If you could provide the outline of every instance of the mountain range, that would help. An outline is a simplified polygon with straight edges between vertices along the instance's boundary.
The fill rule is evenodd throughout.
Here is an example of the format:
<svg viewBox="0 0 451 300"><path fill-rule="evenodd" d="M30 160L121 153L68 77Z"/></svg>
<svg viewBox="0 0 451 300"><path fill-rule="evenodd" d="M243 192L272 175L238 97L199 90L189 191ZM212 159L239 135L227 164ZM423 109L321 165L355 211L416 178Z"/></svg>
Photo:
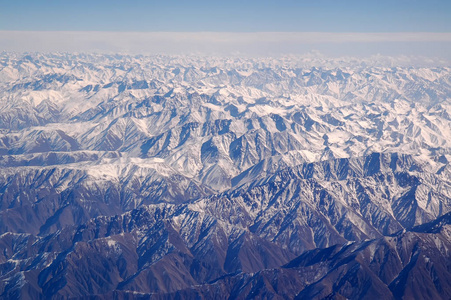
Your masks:
<svg viewBox="0 0 451 300"><path fill-rule="evenodd" d="M41 53L0 53L0 296L9 299L176 299L185 298L364 299L450 299L451 193L451 68L444 66L379 65L367 60L311 60L291 58L235 58L180 56L138 56L97 54Z"/></svg>

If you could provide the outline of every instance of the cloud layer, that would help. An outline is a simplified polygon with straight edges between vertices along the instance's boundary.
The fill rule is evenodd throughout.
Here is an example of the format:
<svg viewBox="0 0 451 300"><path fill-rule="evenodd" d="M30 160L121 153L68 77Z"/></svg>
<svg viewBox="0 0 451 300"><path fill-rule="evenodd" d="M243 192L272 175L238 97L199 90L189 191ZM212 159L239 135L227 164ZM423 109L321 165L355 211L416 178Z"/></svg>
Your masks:
<svg viewBox="0 0 451 300"><path fill-rule="evenodd" d="M299 54L314 50L318 50L328 55L371 55L380 53L386 55L412 55L435 56L451 59L451 33L359 33L295 32L243 32L239 33L217 32L91 32L43 31L39 32L23 31L0 31L0 50L27 52L41 51L88 52L117 52L135 54L213 54L227 55L234 54L257 55Z"/></svg>

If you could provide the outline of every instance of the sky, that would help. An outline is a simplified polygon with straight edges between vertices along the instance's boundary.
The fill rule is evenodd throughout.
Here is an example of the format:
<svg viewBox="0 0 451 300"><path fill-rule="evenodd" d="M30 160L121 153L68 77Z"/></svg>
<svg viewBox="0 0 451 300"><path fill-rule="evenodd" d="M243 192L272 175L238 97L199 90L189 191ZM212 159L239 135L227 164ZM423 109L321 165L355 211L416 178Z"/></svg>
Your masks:
<svg viewBox="0 0 451 300"><path fill-rule="evenodd" d="M193 53L207 49L211 52L248 52L287 53L315 50L334 53L338 55L359 53L363 55L380 53L385 54L407 54L451 56L451 0L377 0L319 0L313 1L295 0L261 1L249 0L210 1L196 0L189 1L171 0L150 1L86 0L71 1L63 0L0 0L0 50L15 51L67 51L73 49L77 51L94 51L163 52L179 52L186 48ZM306 33L320 33L316 40ZM291 41L287 33L296 34ZM120 40L127 41L128 45L120 44ZM256 38L249 33L259 33Z"/></svg>
<svg viewBox="0 0 451 300"><path fill-rule="evenodd" d="M71 31L220 31L224 32L285 31L310 32L451 32L451 0L362 0L358 1L350 0L283 0L271 1L265 0L237 1L161 0L157 1L79 0L75 1L61 0L57 1L41 0L0 0L0 30L54 31L56 30Z"/></svg>

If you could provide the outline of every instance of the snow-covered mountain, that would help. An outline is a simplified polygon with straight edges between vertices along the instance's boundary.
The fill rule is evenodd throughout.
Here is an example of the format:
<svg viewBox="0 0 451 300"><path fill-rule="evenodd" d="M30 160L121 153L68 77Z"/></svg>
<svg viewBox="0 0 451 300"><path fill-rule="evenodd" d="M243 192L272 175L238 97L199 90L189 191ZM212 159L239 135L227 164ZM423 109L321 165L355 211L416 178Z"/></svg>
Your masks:
<svg viewBox="0 0 451 300"><path fill-rule="evenodd" d="M0 295L10 297L84 297L91 295L126 297L132 291L165 298L199 295L207 296L215 281L226 294L241 298L251 292L240 283L266 279L249 275L270 268L283 273L283 266L306 251L336 246L357 251L370 240L381 246L386 238L435 220L451 211L451 68L445 67L390 66L362 60L310 60L291 58L238 58L104 55L86 54L27 54L1 53L0 58L0 235ZM363 295L338 289L317 287L328 284L309 278L308 289L280 291L265 290L268 295L309 297L335 295L358 298ZM407 293L405 287L376 275L383 281L374 287L382 294L397 298ZM400 255L399 267L390 276L399 277L406 260ZM325 263L320 272L312 267L310 271L325 274L335 269ZM449 289L436 288L441 297L451 296ZM93 268L91 260L105 262ZM165 268L168 277L160 275Z"/></svg>

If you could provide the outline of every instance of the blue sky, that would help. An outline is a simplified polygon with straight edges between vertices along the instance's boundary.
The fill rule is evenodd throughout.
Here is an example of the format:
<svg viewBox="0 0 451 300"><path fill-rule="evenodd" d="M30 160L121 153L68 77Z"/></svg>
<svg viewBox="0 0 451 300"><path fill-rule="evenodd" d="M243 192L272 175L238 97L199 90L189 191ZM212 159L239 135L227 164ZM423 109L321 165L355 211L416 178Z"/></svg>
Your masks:
<svg viewBox="0 0 451 300"><path fill-rule="evenodd" d="M301 0L255 1L236 0L222 1L198 1L161 0L157 1L79 0L72 1L64 0L0 0L0 30L51 31L159 31L191 32L208 31L237 32L276 31L305 32L451 32L451 0L427 0L423 1L413 0L359 0L325 0L305 1Z"/></svg>
<svg viewBox="0 0 451 300"><path fill-rule="evenodd" d="M408 55L444 58L451 62L451 0L317 0L313 1L297 0L247 0L210 1L198 0L121 1L117 0L0 0L0 50L15 51L113 52L151 54L220 54L269 55L302 54L314 51L330 56L367 56L380 54L390 56Z"/></svg>

